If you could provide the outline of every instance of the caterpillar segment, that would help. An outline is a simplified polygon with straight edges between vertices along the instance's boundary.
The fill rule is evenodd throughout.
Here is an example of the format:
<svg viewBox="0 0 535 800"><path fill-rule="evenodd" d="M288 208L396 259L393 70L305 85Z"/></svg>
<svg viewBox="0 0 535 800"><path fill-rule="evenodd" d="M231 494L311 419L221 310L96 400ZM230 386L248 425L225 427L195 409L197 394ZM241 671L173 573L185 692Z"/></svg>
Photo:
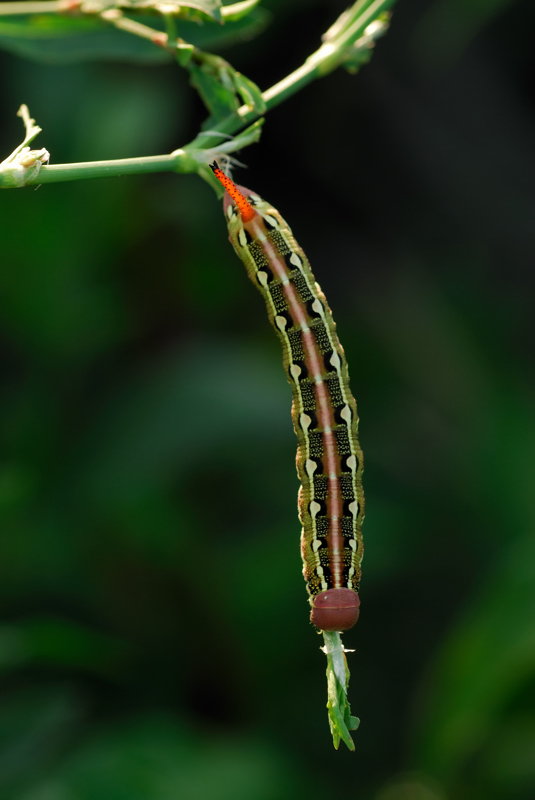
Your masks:
<svg viewBox="0 0 535 800"><path fill-rule="evenodd" d="M253 192L232 182L214 162L211 167L225 188L224 209L230 240L238 256L243 262L250 278L263 295L270 320L282 344L284 365L293 394L292 417L298 441L296 464L301 487L298 498L299 517L302 525L301 546L303 569L311 604L311 622L322 631L343 631L353 627L359 616L359 587L363 549L362 530L364 503L362 484L363 459L358 440L358 420L356 404L350 390L347 363L325 295L315 280L304 252L294 239L292 231L276 209Z"/></svg>

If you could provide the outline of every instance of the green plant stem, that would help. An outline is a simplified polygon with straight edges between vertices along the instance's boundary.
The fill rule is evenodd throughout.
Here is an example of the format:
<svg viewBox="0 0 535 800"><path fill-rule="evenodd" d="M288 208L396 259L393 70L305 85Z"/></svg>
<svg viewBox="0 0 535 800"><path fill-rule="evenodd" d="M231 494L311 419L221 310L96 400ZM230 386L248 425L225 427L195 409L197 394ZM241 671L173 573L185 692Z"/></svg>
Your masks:
<svg viewBox="0 0 535 800"><path fill-rule="evenodd" d="M376 0L361 13L357 13L349 26L345 27L342 35L335 40L324 44L306 60L302 66L264 92L262 96L266 105L266 112L275 107L316 79L330 73L343 61L344 51L356 41L364 32L368 25L382 13L392 7L397 0ZM215 126L213 130L228 134L234 134L243 126L256 120L258 115L244 104L236 114L227 116ZM216 142L210 134L201 132L189 146L200 148L212 146ZM359 1L353 8L355 12L359 11L363 4Z"/></svg>
<svg viewBox="0 0 535 800"><path fill-rule="evenodd" d="M83 0L36 0L29 2L23 0L20 2L0 2L0 16L52 13L63 13L71 11L78 10L82 4ZM221 7L221 16L225 19L229 19L238 18L253 6L258 4L261 0L245 0L234 4ZM170 15L174 12L169 11Z"/></svg>
<svg viewBox="0 0 535 800"><path fill-rule="evenodd" d="M61 13L76 10L80 4L74 0L37 0L34 2L0 2L0 16L52 13Z"/></svg>
<svg viewBox="0 0 535 800"><path fill-rule="evenodd" d="M137 36L151 41L156 45L167 48L168 36L167 34L157 30L124 16L120 10L116 9L110 9L103 12L99 15L102 20L111 24L118 29Z"/></svg>
<svg viewBox="0 0 535 800"><path fill-rule="evenodd" d="M220 142L217 132L232 135L259 118L259 114L246 105L242 105L236 114L231 114L216 124L211 132L201 132L190 144L170 155L154 156L104 161L42 166L38 178L28 180L27 185L102 177L116 177L124 175L166 171L189 172L197 171L199 164L189 157L189 152L213 147ZM343 62L348 48L356 42L371 22L394 4L396 0L375 0L370 4L365 0L359 0L345 15L344 24L340 33L324 43L303 65L262 94L267 111L275 107L313 81L328 74ZM167 35L149 28L112 11L101 15L113 24L135 34L164 45L162 38L167 40ZM4 185L0 173L0 189ZM8 3L11 8L19 3Z"/></svg>
<svg viewBox="0 0 535 800"><path fill-rule="evenodd" d="M103 161L85 162L44 166L40 170L39 179L31 182L41 184L92 178L111 177L120 177L126 175L173 171L180 171L181 155L163 155L139 158L131 158Z"/></svg>

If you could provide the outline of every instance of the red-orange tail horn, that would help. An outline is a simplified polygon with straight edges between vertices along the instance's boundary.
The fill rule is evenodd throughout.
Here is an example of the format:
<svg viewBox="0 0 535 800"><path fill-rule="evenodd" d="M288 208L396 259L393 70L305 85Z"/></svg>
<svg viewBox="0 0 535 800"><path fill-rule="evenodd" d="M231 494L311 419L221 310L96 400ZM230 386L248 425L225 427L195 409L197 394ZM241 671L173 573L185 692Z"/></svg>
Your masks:
<svg viewBox="0 0 535 800"><path fill-rule="evenodd" d="M256 212L244 196L230 178L221 170L216 161L209 165L218 179L235 202L240 210L241 216L244 223L251 221L256 214Z"/></svg>

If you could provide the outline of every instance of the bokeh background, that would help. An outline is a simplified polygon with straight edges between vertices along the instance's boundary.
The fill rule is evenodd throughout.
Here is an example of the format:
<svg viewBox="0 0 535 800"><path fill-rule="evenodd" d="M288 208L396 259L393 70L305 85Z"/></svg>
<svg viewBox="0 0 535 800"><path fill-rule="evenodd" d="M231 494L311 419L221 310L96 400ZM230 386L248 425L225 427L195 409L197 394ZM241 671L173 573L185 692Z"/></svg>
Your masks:
<svg viewBox="0 0 535 800"><path fill-rule="evenodd" d="M245 150L236 179L272 201L293 227L334 310L360 412L367 503L361 621L344 639L350 655L352 708L361 719L354 752L334 751L327 726L323 643L310 625L300 560L290 391L263 304L228 244L222 209L211 188L194 176L155 175L59 184L0 193L1 419L0 518L0 796L6 800L276 800L312 797L369 800L531 800L535 795L535 140L535 5L528 0L399 0L389 32L357 77L338 70L269 113L260 144ZM124 62L40 63L1 53L1 152L6 156L22 138L16 111L23 101L44 130L36 144L49 148L55 163L167 153L193 138L206 114L179 67ZM299 65L345 5L343 0L264 0L272 22L257 39L219 52L264 89Z"/></svg>

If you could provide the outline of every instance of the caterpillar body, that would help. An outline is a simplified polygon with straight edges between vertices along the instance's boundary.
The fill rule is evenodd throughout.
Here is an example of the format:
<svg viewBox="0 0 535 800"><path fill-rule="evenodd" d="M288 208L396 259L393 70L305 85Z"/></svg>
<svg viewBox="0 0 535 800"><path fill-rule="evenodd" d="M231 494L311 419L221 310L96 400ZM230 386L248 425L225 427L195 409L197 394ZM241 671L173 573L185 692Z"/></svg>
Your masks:
<svg viewBox="0 0 535 800"><path fill-rule="evenodd" d="M235 185L214 162L210 166L225 188L224 208L230 241L252 280L264 297L269 317L282 343L284 364L293 395L292 418L298 440L297 469L301 485L298 498L299 517L302 524L301 547L303 570L311 605L311 621L319 630L340 631L349 629L356 623L359 613L358 592L363 551L362 530L364 503L362 484L363 459L358 440L358 420L356 404L350 390L347 364L325 296L316 282L305 254L293 237L292 231L276 209L250 190Z"/></svg>

